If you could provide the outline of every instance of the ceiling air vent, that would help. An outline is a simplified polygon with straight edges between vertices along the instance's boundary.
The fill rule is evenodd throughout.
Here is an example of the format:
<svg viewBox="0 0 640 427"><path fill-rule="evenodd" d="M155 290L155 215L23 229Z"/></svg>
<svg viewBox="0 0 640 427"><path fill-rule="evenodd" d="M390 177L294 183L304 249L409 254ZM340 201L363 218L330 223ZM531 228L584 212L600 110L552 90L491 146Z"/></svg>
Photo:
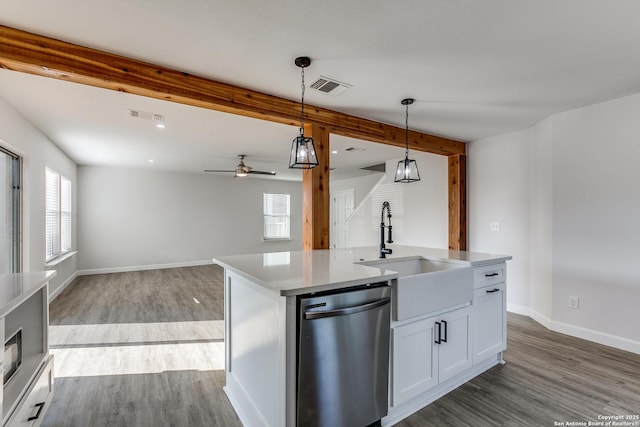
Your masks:
<svg viewBox="0 0 640 427"><path fill-rule="evenodd" d="M353 86L333 79L321 76L312 83L311 83L309 87L320 91L334 95L339 95Z"/></svg>
<svg viewBox="0 0 640 427"><path fill-rule="evenodd" d="M164 118L165 119L163 115L150 112L137 110L133 109L129 109L129 116L133 118L136 118L148 120L152 120L156 122L164 122Z"/></svg>

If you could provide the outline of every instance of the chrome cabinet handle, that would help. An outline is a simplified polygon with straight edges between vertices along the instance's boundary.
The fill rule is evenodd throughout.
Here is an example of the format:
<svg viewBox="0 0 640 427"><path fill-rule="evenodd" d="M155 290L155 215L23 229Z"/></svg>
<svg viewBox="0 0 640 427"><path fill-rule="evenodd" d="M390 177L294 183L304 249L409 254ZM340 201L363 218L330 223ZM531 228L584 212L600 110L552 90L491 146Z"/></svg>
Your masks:
<svg viewBox="0 0 640 427"><path fill-rule="evenodd" d="M347 315L370 310L381 307L385 305L390 304L390 297L384 297L386 298L369 303L361 305L355 306L332 310L320 311L304 311L304 317L306 320Z"/></svg>

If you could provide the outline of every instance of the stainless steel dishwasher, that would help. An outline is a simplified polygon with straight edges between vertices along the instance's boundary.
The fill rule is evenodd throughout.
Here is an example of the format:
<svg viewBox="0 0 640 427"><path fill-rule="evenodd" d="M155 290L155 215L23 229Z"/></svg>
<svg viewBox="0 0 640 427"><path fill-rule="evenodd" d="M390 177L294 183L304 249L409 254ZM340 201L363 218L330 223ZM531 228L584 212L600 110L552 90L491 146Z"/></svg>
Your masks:
<svg viewBox="0 0 640 427"><path fill-rule="evenodd" d="M387 282L358 287L336 293L315 294L299 297L297 404L297 426L362 427L380 424L380 419L387 414L388 400L390 314L390 298L391 290Z"/></svg>

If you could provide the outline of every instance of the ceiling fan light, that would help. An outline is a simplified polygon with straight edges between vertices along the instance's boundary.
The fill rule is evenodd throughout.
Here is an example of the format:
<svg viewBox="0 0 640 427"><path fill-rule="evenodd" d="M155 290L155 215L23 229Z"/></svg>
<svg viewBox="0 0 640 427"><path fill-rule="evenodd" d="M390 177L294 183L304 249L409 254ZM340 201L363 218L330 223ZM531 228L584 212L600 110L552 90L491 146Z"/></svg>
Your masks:
<svg viewBox="0 0 640 427"><path fill-rule="evenodd" d="M416 161L405 157L405 159L399 161L397 167L395 177L395 182L411 183L412 182L420 181L420 177Z"/></svg>
<svg viewBox="0 0 640 427"><path fill-rule="evenodd" d="M310 169L319 165L312 137L304 137L302 134L293 139L292 143L289 168L302 169Z"/></svg>
<svg viewBox="0 0 640 427"><path fill-rule="evenodd" d="M241 160L241 164L235 167L235 177L246 177L248 174L246 168L242 162L242 158Z"/></svg>

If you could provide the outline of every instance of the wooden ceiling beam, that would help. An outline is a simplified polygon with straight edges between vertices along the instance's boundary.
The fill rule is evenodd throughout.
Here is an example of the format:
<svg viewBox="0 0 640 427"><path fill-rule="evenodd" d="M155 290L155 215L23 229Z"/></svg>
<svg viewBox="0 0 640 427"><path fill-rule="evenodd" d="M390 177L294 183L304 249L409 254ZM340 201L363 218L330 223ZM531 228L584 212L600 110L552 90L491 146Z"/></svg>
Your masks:
<svg viewBox="0 0 640 427"><path fill-rule="evenodd" d="M298 102L156 65L0 25L0 67L11 70L164 100L295 126L299 125L300 106ZM405 147L405 129L312 105L305 105L305 121L324 127L331 133L399 147ZM416 131L409 131L410 149L448 156L465 153L465 143Z"/></svg>

